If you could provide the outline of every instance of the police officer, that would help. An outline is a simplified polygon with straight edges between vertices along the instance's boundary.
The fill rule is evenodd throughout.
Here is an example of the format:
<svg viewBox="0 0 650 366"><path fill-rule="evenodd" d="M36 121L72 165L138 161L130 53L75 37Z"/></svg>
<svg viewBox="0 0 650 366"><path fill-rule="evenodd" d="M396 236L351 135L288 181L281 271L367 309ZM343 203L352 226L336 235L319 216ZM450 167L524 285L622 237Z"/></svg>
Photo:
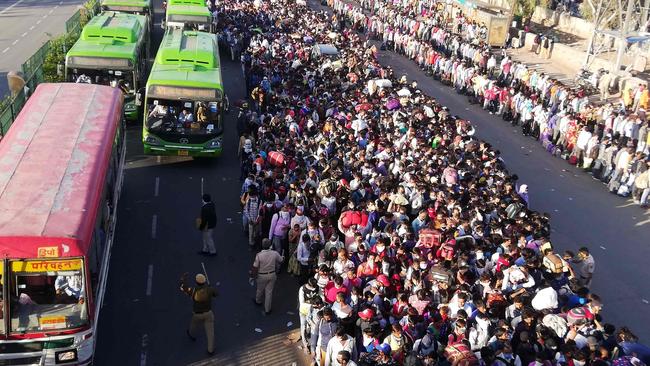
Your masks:
<svg viewBox="0 0 650 366"><path fill-rule="evenodd" d="M257 281L257 286L255 298L253 301L258 306L264 305L265 313L267 315L271 314L272 296L273 289L277 277L276 272L280 265L284 261L284 257L280 255L277 251L271 249L272 242L268 238L262 239L262 250L256 255L253 266L253 274ZM262 303L262 297L264 297L264 303Z"/></svg>
<svg viewBox="0 0 650 366"><path fill-rule="evenodd" d="M187 331L187 335L192 341L196 341L196 328L203 325L206 333L207 345L207 351L209 355L214 355L214 316L211 309L212 305L212 298L217 295L216 289L208 285L205 274L197 274L195 277L196 287L188 287L186 284L187 273L185 273L181 279L180 290L192 298L193 304L193 313L189 329Z"/></svg>

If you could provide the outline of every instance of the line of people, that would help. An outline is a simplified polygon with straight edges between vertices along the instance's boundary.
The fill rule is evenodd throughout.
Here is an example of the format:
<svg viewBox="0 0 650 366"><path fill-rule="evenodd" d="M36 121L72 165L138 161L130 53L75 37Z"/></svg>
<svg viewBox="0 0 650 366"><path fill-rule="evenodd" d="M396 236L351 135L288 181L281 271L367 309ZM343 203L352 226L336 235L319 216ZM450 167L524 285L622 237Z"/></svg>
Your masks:
<svg viewBox="0 0 650 366"><path fill-rule="evenodd" d="M500 56L491 51L485 41L486 27L458 11L455 19L450 19L440 3L428 0L409 2L389 2L377 0L360 1L361 6L342 0L331 0L327 2L337 14L337 24L348 21L353 29L365 32L369 38L382 40L382 48L402 54L414 61L424 70L435 78L452 87L459 93L468 95L471 103L479 104L492 114L498 114L514 125L520 125L524 134L537 138L548 152L584 169L607 184L609 191L624 197L632 196L635 203L647 208L650 191L649 171L650 135L646 111L650 105L650 94L645 85L624 89L619 103L611 103L601 106L590 104L587 96L582 90L573 90L545 73L531 69L526 65L512 60L504 53ZM607 98L611 77L602 77L598 86L602 97Z"/></svg>
<svg viewBox="0 0 650 366"><path fill-rule="evenodd" d="M225 12L241 20L240 29L257 28L242 56L242 69L253 98L251 111L246 112L240 140L242 223L252 249L263 243L254 268L270 277L258 280L257 305L263 302L268 313L273 305L267 285L276 281L273 263L284 262L288 272L299 277L298 307L303 348L318 366L390 365L517 366L641 365L650 363L650 348L643 346L628 328L607 324L601 316L602 300L590 291L596 263L588 248L558 253L551 244L550 215L529 210L527 187L507 171L497 151L488 143L475 138L472 126L403 78L397 79L391 69L377 62L377 50L363 41L357 33L326 14L286 0L241 0L226 6ZM316 55L310 50L317 44L332 44L339 50L338 60Z"/></svg>

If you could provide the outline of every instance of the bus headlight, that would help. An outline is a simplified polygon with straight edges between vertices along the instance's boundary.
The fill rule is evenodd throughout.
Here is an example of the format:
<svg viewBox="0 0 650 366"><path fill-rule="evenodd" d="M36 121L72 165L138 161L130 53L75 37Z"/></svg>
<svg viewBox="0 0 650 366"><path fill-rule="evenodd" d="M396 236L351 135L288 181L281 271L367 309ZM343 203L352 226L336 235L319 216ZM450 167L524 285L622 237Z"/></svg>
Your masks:
<svg viewBox="0 0 650 366"><path fill-rule="evenodd" d="M153 145L159 145L161 144L159 139L153 136L149 135L145 137L144 141L146 144Z"/></svg>
<svg viewBox="0 0 650 366"><path fill-rule="evenodd" d="M73 349L69 350L57 352L55 354L56 363L65 363L70 362L77 361L77 351Z"/></svg>
<svg viewBox="0 0 650 366"><path fill-rule="evenodd" d="M211 141L205 146L208 148L220 149L222 144L222 143L221 139L215 139Z"/></svg>

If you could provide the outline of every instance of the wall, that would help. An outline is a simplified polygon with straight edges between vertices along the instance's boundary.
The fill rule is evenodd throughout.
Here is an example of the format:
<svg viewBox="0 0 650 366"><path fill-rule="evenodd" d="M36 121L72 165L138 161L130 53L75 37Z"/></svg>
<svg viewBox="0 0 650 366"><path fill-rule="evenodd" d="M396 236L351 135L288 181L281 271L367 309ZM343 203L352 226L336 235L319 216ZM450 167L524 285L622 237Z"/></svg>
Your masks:
<svg viewBox="0 0 650 366"><path fill-rule="evenodd" d="M536 23L548 26L555 26L556 29L568 33L573 34L582 38L587 39L590 37L594 30L593 24L581 18L570 16L570 14L565 12L556 12L544 7L537 6L532 17L532 21Z"/></svg>

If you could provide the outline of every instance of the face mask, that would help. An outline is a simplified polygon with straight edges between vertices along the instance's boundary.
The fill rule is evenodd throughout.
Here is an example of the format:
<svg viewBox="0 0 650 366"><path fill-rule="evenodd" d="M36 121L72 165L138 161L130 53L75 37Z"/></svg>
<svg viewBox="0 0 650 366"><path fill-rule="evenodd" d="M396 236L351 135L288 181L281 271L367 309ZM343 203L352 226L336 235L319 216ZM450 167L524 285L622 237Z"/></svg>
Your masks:
<svg viewBox="0 0 650 366"><path fill-rule="evenodd" d="M421 269L423 270L427 268L427 265L425 264L420 264L419 268L420 266L420 270Z"/></svg>
<svg viewBox="0 0 650 366"><path fill-rule="evenodd" d="M381 253L382 252L385 250L385 247L381 246L382 247L378 246L377 247L377 252Z"/></svg>

